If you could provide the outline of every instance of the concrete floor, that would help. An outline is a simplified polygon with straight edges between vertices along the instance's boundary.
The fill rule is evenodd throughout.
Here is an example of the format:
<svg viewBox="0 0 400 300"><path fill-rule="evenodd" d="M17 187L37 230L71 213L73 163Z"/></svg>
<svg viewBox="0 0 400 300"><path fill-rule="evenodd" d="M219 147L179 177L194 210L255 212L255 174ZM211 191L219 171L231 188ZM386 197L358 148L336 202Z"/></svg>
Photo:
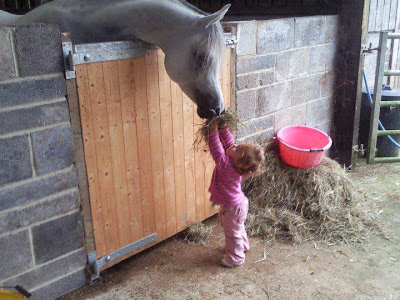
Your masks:
<svg viewBox="0 0 400 300"><path fill-rule="evenodd" d="M224 242L222 232L219 226L215 226L213 237L208 245L189 245L177 237L172 238L105 271L100 279L62 298L63 299L228 299L400 299L400 164L366 166L362 165L350 174L352 179L369 194L369 201L373 202L387 237L372 236L369 241L369 246L364 249L360 247L344 245L331 247L322 244L306 243L299 245L281 243L275 244L265 243L259 238L251 238L251 249L247 255L245 265L235 269L226 269L218 265L223 255L222 249ZM216 225L215 217L207 221Z"/></svg>

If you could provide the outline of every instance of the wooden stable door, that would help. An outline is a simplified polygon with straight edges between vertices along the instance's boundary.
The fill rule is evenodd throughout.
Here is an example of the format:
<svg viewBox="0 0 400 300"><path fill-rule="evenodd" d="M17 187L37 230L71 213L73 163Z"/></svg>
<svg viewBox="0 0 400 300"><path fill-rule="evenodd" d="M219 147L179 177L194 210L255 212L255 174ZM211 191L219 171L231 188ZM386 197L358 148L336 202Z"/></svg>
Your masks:
<svg viewBox="0 0 400 300"><path fill-rule="evenodd" d="M81 122L95 244L97 259L101 258L108 254L154 233L158 234L156 241L128 255L134 254L185 229L191 224L201 221L217 213L210 205L208 189L214 164L206 146L202 146L200 151L195 151L193 145L195 135L202 120L197 117L195 105L183 94L178 85L170 80L164 67L164 53L159 49L147 50L144 57L76 65L76 77L79 100ZM230 49L227 49L222 71L221 81L226 107L230 107L231 80Z"/></svg>

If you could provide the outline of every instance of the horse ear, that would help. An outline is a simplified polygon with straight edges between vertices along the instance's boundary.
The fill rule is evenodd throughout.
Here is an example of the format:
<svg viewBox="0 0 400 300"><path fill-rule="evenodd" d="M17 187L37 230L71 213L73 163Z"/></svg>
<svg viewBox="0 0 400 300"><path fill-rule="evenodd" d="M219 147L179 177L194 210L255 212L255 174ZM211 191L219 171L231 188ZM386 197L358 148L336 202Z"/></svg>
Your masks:
<svg viewBox="0 0 400 300"><path fill-rule="evenodd" d="M216 12L210 15L200 18L199 23L200 26L206 28L210 26L210 25L219 21L222 19L228 10L230 8L231 4L228 4L223 7L223 8Z"/></svg>

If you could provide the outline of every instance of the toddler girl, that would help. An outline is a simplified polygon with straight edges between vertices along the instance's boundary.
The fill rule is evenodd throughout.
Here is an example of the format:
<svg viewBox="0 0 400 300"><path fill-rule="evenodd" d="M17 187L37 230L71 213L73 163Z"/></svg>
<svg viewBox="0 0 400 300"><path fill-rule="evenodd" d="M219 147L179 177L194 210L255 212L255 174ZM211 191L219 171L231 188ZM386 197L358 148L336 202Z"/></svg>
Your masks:
<svg viewBox="0 0 400 300"><path fill-rule="evenodd" d="M264 162L264 154L262 149L259 145L253 144L247 144L235 145L233 137L228 128L224 125L218 131L218 124L216 120L210 125L209 144L210 152L216 164L213 174L209 190L211 194L210 200L215 203L220 205L219 219L224 229L225 239L225 257L221 262L222 266L229 267L239 266L245 262L245 252L249 250L249 244L244 224L247 216L249 205L248 199L241 190L241 186L242 176L246 176L258 175L262 173Z"/></svg>

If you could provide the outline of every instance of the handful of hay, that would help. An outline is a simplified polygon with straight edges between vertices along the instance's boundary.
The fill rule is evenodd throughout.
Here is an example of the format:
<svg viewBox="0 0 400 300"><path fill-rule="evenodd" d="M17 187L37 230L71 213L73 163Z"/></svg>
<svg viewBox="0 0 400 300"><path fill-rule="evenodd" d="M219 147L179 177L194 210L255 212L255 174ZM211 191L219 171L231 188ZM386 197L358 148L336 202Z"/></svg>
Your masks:
<svg viewBox="0 0 400 300"><path fill-rule="evenodd" d="M208 145L208 138L210 131L210 126L214 121L218 122L219 127L223 126L227 126L230 130L232 132L236 131L239 122L238 113L234 110L229 108L222 114L211 119L205 120L201 125L200 129L196 132L196 136L194 142L194 148L197 150L200 146L203 140Z"/></svg>
<svg viewBox="0 0 400 300"><path fill-rule="evenodd" d="M365 195L355 187L348 177L344 169L337 162L325 157L319 166L309 169L299 169L291 167L283 163L276 148L271 144L266 147L265 156L265 166L266 172L261 176L248 179L243 184L243 189L250 200L250 208L246 228L250 235L258 235L266 239L282 238L301 242L309 240L322 240L330 244L342 243L361 242L370 231L377 227L373 217L362 204L366 201Z"/></svg>

